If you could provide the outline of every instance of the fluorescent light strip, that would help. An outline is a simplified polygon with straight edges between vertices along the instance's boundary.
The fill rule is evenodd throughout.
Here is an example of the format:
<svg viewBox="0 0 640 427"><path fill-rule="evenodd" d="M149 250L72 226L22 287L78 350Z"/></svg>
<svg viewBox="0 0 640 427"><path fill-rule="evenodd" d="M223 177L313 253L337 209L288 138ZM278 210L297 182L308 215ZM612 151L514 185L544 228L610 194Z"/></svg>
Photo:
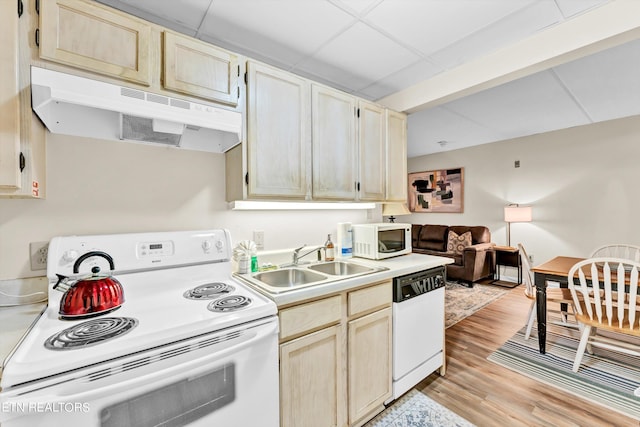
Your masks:
<svg viewBox="0 0 640 427"><path fill-rule="evenodd" d="M366 209L375 209L375 203L346 203L338 202L334 203L326 202L282 202L260 201L237 201L229 203L229 208L232 210L343 210Z"/></svg>

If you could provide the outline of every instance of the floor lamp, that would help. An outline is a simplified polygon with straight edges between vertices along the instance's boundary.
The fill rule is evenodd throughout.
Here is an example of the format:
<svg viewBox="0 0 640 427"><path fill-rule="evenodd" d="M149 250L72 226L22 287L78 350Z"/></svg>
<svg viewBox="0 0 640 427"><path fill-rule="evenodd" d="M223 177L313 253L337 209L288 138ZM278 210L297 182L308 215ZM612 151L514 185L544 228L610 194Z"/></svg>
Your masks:
<svg viewBox="0 0 640 427"><path fill-rule="evenodd" d="M511 204L504 207L504 221L507 222L507 246L511 246L510 241L510 224L513 222L532 222L532 206L520 206L517 204Z"/></svg>

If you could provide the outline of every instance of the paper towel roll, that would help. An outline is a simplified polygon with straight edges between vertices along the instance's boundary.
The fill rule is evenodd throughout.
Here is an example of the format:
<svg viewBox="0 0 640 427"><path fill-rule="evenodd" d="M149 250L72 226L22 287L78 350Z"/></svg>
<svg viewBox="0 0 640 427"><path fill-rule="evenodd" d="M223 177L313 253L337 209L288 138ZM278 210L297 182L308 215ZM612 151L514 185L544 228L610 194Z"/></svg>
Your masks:
<svg viewBox="0 0 640 427"><path fill-rule="evenodd" d="M351 258L353 245L352 238L352 223L348 222L338 223L337 228L337 237L338 251L337 255L343 258Z"/></svg>

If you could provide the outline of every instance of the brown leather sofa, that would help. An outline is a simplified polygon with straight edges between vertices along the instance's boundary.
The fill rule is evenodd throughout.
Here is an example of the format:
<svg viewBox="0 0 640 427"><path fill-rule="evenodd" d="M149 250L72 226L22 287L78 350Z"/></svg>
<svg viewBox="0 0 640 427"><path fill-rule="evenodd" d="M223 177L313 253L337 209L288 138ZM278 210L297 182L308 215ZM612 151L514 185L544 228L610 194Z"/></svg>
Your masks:
<svg viewBox="0 0 640 427"><path fill-rule="evenodd" d="M457 280L465 282L471 287L475 281L491 276L494 272L495 253L491 248L496 245L491 242L491 234L488 228L484 226L466 226L426 225L412 224L412 252L417 253L448 257L454 259L454 263L446 266L448 280ZM465 247L461 254L456 254L452 252L447 252L448 235L450 230L460 235L470 230L472 240L470 245Z"/></svg>

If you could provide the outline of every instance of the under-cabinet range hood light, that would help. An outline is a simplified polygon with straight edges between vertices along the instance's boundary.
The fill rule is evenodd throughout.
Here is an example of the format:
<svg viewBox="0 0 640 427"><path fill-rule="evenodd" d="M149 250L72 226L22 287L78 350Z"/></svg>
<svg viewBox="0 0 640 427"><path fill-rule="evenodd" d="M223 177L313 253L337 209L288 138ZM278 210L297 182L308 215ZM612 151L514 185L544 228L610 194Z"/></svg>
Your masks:
<svg viewBox="0 0 640 427"><path fill-rule="evenodd" d="M229 209L234 210L342 210L365 209L374 209L377 205L372 202L301 202L279 201L235 201L229 203Z"/></svg>
<svg viewBox="0 0 640 427"><path fill-rule="evenodd" d="M223 153L241 142L242 115L238 112L178 99L37 67L31 67L32 108L52 133L56 133L104 139L143 142L194 150Z"/></svg>

